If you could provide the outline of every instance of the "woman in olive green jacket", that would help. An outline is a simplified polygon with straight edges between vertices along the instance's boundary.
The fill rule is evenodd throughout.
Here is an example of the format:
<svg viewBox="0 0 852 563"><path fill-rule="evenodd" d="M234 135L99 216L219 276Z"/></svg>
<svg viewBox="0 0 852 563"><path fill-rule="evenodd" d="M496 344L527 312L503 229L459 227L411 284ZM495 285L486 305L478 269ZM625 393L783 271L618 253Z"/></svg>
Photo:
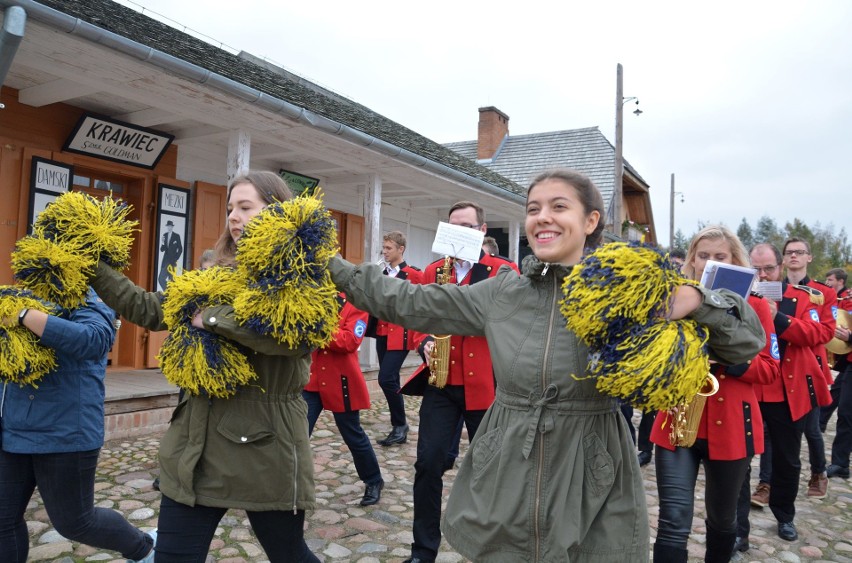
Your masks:
<svg viewBox="0 0 852 563"><path fill-rule="evenodd" d="M184 395L160 444L160 489L163 494L159 516L156 561L204 562L218 522L229 508L245 509L257 537L271 562L319 561L308 549L303 537L304 511L315 507L312 454L309 443L306 405L300 394L309 377L310 349L290 349L235 322L232 306L213 306L197 313L192 326L218 334L249 349L248 359L258 376L256 381L239 389L233 397L226 399ZM229 191L228 226L217 244L217 264L233 267L237 241L246 223L268 204L293 197L281 178L270 172L251 172L234 180ZM151 330L164 330L161 294L144 291L121 274L101 263L91 284L101 298L127 320Z"/></svg>
<svg viewBox="0 0 852 563"><path fill-rule="evenodd" d="M557 170L540 175L530 186L526 208L526 235L535 255L525 260L523 277L505 267L494 277L472 286L403 284L382 275L380 269L367 264L356 267L336 257L331 264L332 278L354 305L386 320L424 332L487 336L497 383L496 395L459 470L447 506L441 528L450 544L471 561L515 562L520 561L567 562L647 562L649 558L649 530L644 489L627 424L612 399L597 392L594 380L582 379L588 362L588 350L566 327L559 310L562 279L581 258L585 247L595 247L601 238L603 205L599 192L587 177L573 171ZM674 294L671 319L689 316L709 328L712 358L740 364L754 357L764 345L763 329L746 302L732 294L682 286Z"/></svg>

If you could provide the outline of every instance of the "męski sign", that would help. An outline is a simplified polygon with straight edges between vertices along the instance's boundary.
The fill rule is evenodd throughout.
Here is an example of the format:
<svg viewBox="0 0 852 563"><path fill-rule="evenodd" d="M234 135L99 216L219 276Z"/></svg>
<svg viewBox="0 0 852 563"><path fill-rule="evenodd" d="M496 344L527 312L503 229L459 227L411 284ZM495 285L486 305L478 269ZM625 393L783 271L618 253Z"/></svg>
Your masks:
<svg viewBox="0 0 852 563"><path fill-rule="evenodd" d="M63 150L150 169L155 167L175 137L165 133L92 114L84 114L80 119L64 145Z"/></svg>

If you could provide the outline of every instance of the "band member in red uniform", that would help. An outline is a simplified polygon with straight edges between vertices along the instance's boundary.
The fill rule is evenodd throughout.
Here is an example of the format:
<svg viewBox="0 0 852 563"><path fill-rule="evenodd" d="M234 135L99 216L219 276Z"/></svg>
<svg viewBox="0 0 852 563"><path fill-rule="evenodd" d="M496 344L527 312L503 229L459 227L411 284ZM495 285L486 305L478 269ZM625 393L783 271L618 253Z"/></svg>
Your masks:
<svg viewBox="0 0 852 563"><path fill-rule="evenodd" d="M849 466L852 449L852 382L852 354L835 354L834 369L839 372L831 390L833 400L832 405L836 405L838 414L836 426L836 435L832 445L831 463L827 469L827 476L848 479L850 475ZM852 292L846 285L848 276L844 269L837 268L828 271L825 282L834 289L838 296L838 308L852 313ZM852 335L847 315L845 324L838 322L835 331L835 339L842 343L846 343L846 349L852 349ZM826 424L831 414L830 408L826 406L823 410L823 418Z"/></svg>
<svg viewBox="0 0 852 563"><path fill-rule="evenodd" d="M351 453L358 476L367 486L360 504L364 506L375 504L379 501L384 484L377 458L370 441L360 424L360 410L370 408L370 395L359 364L358 351L367 327L368 314L357 309L347 302L344 295L340 294L338 298L340 309L339 327L332 342L325 347L313 352L309 381L302 392L308 407L307 416L311 435L322 409L330 410L343 439Z"/></svg>
<svg viewBox="0 0 852 563"><path fill-rule="evenodd" d="M454 446L460 419L464 420L469 440L473 438L485 412L494 400L495 383L487 340L483 337L466 337L452 335L450 343L449 366L447 384L442 388L423 384L414 486L414 517L413 528L414 542L408 563L435 562L441 541L440 522L443 493L443 474L447 467L447 454ZM448 282L460 285L474 284L495 275L503 264L519 272L515 264L502 258L481 251L479 263L454 260ZM487 232L484 209L472 202L462 201L452 205L448 223ZM422 283L435 283L444 266L444 258L429 265L423 272ZM407 382L406 387L419 387L418 383L427 380L428 368L424 364ZM428 358L434 346L432 336L425 336L421 344L423 354Z"/></svg>
<svg viewBox="0 0 852 563"><path fill-rule="evenodd" d="M800 453L802 436L805 430L806 417L813 409L829 404L831 400L826 379L816 351L833 337L835 322L829 309L837 299L832 289L826 294L806 286L782 282L783 299L776 307L772 301L775 329L778 336L782 370L780 379L759 389L758 397L762 414L770 436L771 454L771 470L768 504L778 522L778 536L791 542L799 537L794 523L795 505L801 468ZM757 269L761 281L781 281L782 253L771 244L761 243L752 248L750 255L751 265ZM791 252L805 249L803 243L788 243L784 249Z"/></svg>
<svg viewBox="0 0 852 563"><path fill-rule="evenodd" d="M406 443L409 428L405 412L404 399L400 392L400 370L410 350L416 350L420 335L401 326L370 318L369 329L367 335L375 337L377 353L380 367L378 377L378 381L387 401L391 417L392 429L386 438L377 441L382 447ZM416 268L408 265L403 258L407 242L404 233L397 231L391 231L384 235L382 251L385 274L400 279L416 282L421 272Z"/></svg>
<svg viewBox="0 0 852 563"><path fill-rule="evenodd" d="M687 544L693 518L695 489L700 463L704 468L706 483L705 497L707 517L705 562L726 562L730 560L735 543L737 519L736 507L741 484L753 456L763 452L763 426L754 387L777 380L780 372L777 343L769 302L753 293L748 298L749 305L756 311L766 334L766 344L758 356L748 363L734 366L712 365L711 370L720 384L717 393L707 398L698 428L694 445L680 447L672 444L671 435L674 418L669 411L659 411L650 438L656 445L656 471L660 510L653 561L672 563L688 561ZM683 268L684 275L697 280L701 278L708 260L743 266L749 265L745 248L733 232L722 226L707 226L696 235L689 247Z"/></svg>

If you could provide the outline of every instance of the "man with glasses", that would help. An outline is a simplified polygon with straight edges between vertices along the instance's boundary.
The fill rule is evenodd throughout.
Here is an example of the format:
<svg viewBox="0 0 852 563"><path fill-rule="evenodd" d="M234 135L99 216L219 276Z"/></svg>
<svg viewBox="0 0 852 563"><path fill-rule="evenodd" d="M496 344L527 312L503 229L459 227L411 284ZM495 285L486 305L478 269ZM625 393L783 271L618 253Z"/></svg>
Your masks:
<svg viewBox="0 0 852 563"><path fill-rule="evenodd" d="M788 283L811 287L817 292L823 294L823 301L818 321L824 325L823 342L814 345L813 349L827 383L832 384L832 378L825 345L833 337L836 320L836 292L826 284L809 278L807 269L812 260L809 244L806 240L793 236L784 243L784 263L786 270L786 279ZM821 408L815 408L808 414L804 433L808 446L811 471L807 494L810 498L821 499L826 497L828 483L824 440L819 427Z"/></svg>
<svg viewBox="0 0 852 563"><path fill-rule="evenodd" d="M835 438L832 445L831 464L827 469L827 476L848 479L850 475L849 465L852 448L852 383L843 384L852 378L852 353L845 355L835 355L835 362L834 369L839 372L837 378L832 387L831 392L833 401L831 406L822 409L820 424L823 430L835 407L838 413ZM852 311L852 292L845 286L848 276L844 269L837 268L829 271L826 277L826 284L835 289L838 297L838 307L847 311ZM848 326L844 327L837 324L835 331L835 338L846 343L852 342L852 334Z"/></svg>
<svg viewBox="0 0 852 563"><path fill-rule="evenodd" d="M447 463L448 454L458 442L459 425L462 418L472 441L485 412L495 398L495 383L489 350L485 337L451 336L447 385L441 389L428 384L423 386L413 492L414 502L413 541L411 556L405 563L435 562L441 541L440 522L443 493L443 472L453 465ZM475 263L454 259L448 283L470 285L496 275L501 266L505 265L519 272L515 264L505 259L480 251L480 260ZM449 224L487 232L484 209L472 202L462 201L453 205L449 212ZM444 266L443 257L429 265L423 272L421 283L435 283ZM429 375L425 364L409 380L403 389L404 393ZM432 337L426 336L420 345L421 351L426 358L430 357L434 344Z"/></svg>
<svg viewBox="0 0 852 563"><path fill-rule="evenodd" d="M761 457L762 474L764 458L772 464L768 483L762 482L752 497L752 503L761 506L755 500L766 501L778 522L778 536L792 542L799 537L794 522L796 497L801 469L800 454L802 436L805 430L807 415L819 407L830 402L828 387L822 367L817 358L816 348L829 341L834 332L830 309L831 305L836 299L832 290L827 294L795 282L807 282L806 276L800 276L799 263L804 261L802 250L809 252L802 241L790 239L784 246L785 254L784 264L792 263L795 273L782 283L782 300L778 303L770 302L777 334L783 376L771 384L756 388L771 447ZM772 244L762 243L751 248L750 260L761 281L781 281L782 253ZM743 526L748 527L739 516L737 536L741 536ZM739 515L748 510L742 506L747 493L740 497ZM785 256L796 257L788 261ZM748 481L744 482L747 491ZM744 545L747 550L747 538Z"/></svg>

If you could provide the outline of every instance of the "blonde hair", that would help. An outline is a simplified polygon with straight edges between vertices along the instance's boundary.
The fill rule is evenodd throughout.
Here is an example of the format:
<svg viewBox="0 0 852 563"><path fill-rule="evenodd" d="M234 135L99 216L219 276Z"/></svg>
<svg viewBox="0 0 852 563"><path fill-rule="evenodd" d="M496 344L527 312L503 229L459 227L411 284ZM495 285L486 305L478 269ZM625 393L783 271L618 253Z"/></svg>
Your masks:
<svg viewBox="0 0 852 563"><path fill-rule="evenodd" d="M702 229L695 235L690 243L682 269L684 276L691 279L695 279L696 274L693 266L693 262L696 256L697 248L698 243L703 240L714 240L723 239L728 243L731 253L731 263L735 265L749 267L750 265L748 254L744 246L735 233L728 228L722 225L711 225Z"/></svg>

